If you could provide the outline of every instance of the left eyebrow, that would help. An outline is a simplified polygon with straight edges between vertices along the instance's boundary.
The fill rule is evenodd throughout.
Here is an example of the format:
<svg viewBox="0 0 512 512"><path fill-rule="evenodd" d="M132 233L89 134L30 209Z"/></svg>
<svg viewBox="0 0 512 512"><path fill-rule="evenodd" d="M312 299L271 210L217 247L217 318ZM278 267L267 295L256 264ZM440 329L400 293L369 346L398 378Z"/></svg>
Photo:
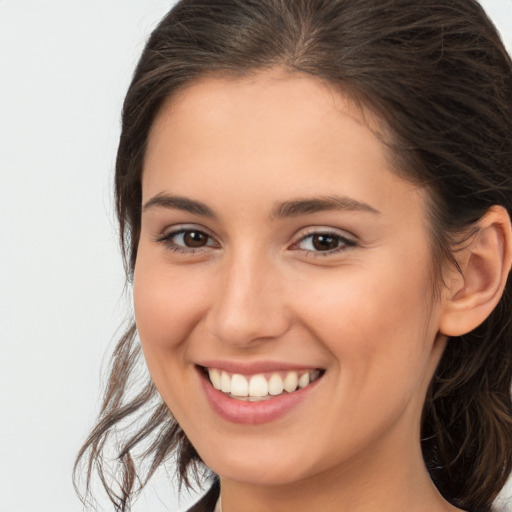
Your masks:
<svg viewBox="0 0 512 512"><path fill-rule="evenodd" d="M275 205L271 214L271 220L279 219L326 211L351 211L372 213L378 215L380 212L368 204L352 198L344 196L325 196L327 197L307 198L288 201Z"/></svg>

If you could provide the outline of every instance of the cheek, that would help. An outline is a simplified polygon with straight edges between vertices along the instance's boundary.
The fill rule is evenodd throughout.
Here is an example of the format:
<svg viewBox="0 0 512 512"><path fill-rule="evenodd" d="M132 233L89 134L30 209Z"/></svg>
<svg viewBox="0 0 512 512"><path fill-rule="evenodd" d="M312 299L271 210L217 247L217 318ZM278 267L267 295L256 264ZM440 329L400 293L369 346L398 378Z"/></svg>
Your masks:
<svg viewBox="0 0 512 512"><path fill-rule="evenodd" d="M313 300L305 300L302 306L303 315L310 327L334 356L343 377L359 380L362 385L371 379L376 381L386 379L391 374L411 379L411 374L423 368L428 362L430 346L435 334L429 327L431 308L429 300L431 289L425 258L413 264L400 264L400 258L393 263L383 259L368 268L352 268L343 270L343 275L317 280L314 285Z"/></svg>
<svg viewBox="0 0 512 512"><path fill-rule="evenodd" d="M135 270L133 289L134 310L137 328L147 366L152 379L162 398L177 418L187 418L189 405L195 402L193 382L196 373L183 370L190 367L188 354L189 346L186 342L202 315L203 304L205 297L201 279L190 279L190 274L184 283L184 273L178 269L171 272L170 265L147 256L141 249Z"/></svg>
<svg viewBox="0 0 512 512"><path fill-rule="evenodd" d="M144 248L140 248L134 276L133 295L135 315L137 327L146 359L152 373L155 366L162 367L172 362L176 355L183 354L187 350L184 342L201 317L204 309L205 295L204 281L198 274L191 279L190 272L184 272L179 269L171 271L170 266L150 256L146 256Z"/></svg>
<svg viewBox="0 0 512 512"><path fill-rule="evenodd" d="M371 271L358 271L354 268L336 285L332 279L317 281L314 290L314 300L304 301L301 312L307 326L331 353L331 372L327 373L332 391L329 397L330 404L337 404L325 409L322 416L322 423L327 439L337 439L336 444L323 448L336 457L345 449L342 437L350 438L354 449L379 432L387 429L403 416L415 423L420 416L425 394L433 371L432 344L435 337L435 320L430 325L431 309L429 300L430 282L422 264L406 269L399 265L379 267L377 263Z"/></svg>

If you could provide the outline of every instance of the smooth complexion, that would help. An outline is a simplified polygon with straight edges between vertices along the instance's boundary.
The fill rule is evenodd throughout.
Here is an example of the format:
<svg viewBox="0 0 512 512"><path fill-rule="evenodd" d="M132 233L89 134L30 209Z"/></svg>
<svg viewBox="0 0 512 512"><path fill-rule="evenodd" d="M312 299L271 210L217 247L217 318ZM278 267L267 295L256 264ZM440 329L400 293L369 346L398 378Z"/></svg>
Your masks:
<svg viewBox="0 0 512 512"><path fill-rule="evenodd" d="M137 325L148 367L159 392L206 464L220 475L224 512L267 511L438 512L456 510L441 498L427 475L420 449L420 418L427 387L447 341L439 329L443 316L443 301L432 298L431 251L427 228L425 192L392 173L386 148L369 126L369 115L323 83L308 76L273 70L243 79L210 78L194 83L164 105L151 130L144 169L142 226L134 282L134 297ZM322 376L292 404L263 419L257 406L225 396L213 389L200 367L211 366L247 375L293 368L322 369ZM237 409L254 410L253 421L241 421ZM208 393L229 401L223 414Z"/></svg>

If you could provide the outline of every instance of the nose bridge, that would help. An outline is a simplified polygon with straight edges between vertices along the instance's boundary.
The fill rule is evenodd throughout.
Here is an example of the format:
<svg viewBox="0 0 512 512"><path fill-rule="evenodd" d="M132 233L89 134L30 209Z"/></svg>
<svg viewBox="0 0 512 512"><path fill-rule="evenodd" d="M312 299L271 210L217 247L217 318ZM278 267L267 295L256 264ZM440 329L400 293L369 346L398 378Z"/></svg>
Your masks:
<svg viewBox="0 0 512 512"><path fill-rule="evenodd" d="M225 257L222 266L222 270L219 275L216 299L210 312L210 328L215 336L224 342L242 346L260 340L278 337L287 330L288 324L284 299L278 270L274 261L262 251L253 250L248 245L237 249Z"/></svg>

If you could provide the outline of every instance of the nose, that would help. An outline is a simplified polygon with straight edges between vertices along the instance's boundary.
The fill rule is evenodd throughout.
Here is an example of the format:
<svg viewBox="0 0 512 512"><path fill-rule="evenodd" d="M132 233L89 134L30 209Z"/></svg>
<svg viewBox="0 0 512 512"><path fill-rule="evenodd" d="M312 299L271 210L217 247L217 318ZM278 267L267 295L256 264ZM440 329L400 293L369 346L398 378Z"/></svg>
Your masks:
<svg viewBox="0 0 512 512"><path fill-rule="evenodd" d="M255 345L280 337L290 328L290 317L283 285L283 276L275 264L263 256L254 254L248 254L247 250L244 254L234 254L224 262L216 280L217 286L208 316L208 331L222 342L241 348Z"/></svg>

